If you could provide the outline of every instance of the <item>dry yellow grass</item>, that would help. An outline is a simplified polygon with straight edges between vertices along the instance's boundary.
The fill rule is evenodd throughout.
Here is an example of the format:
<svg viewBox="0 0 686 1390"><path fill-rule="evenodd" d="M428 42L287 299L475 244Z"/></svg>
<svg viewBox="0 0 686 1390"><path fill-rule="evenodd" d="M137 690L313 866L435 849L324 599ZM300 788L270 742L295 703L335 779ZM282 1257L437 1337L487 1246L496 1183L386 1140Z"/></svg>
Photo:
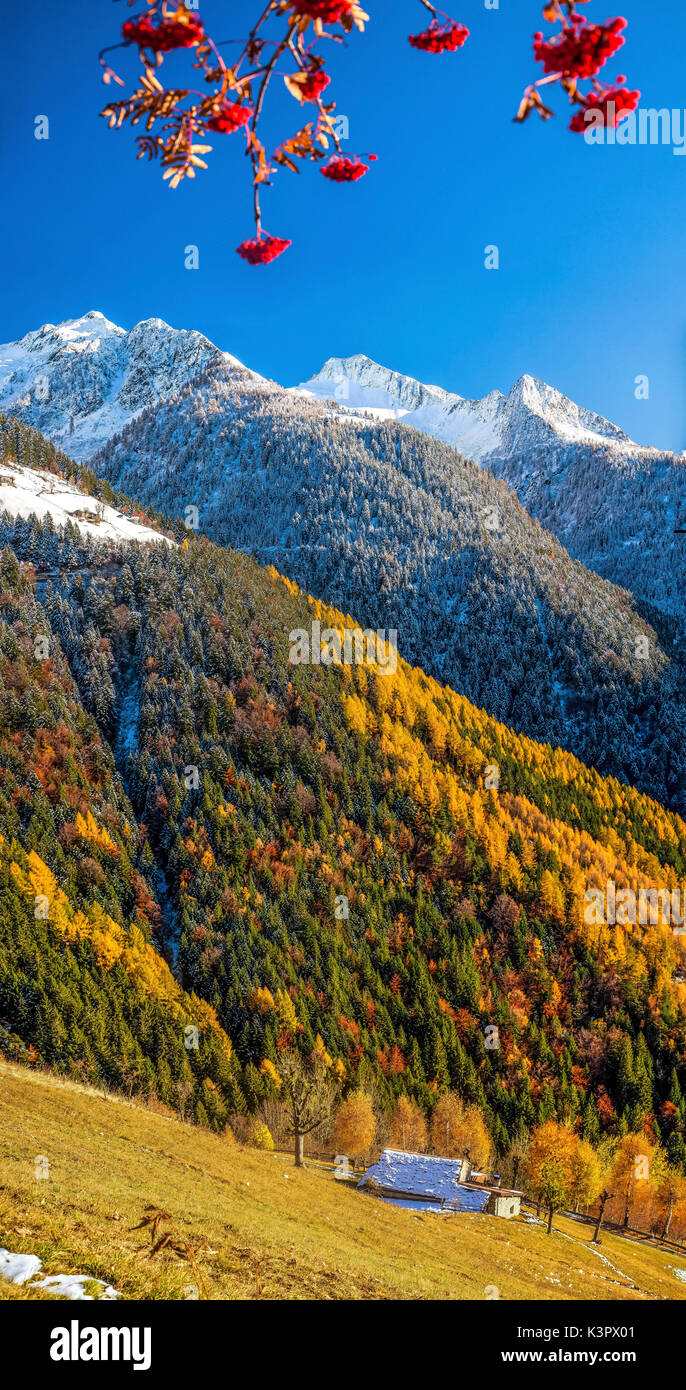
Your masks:
<svg viewBox="0 0 686 1390"><path fill-rule="evenodd" d="M671 1270L686 1266L680 1257L613 1236L605 1236L600 1256L590 1245L590 1229L561 1219L551 1238L540 1225L481 1216L414 1214L364 1196L320 1170L297 1171L285 1157L254 1151L179 1121L49 1076L0 1063L0 1245L41 1256L46 1273L80 1273L112 1283L127 1298L184 1299L200 1275L208 1296L214 1299L462 1299L541 1300L554 1298L608 1300L684 1299L686 1287ZM148 1258L149 1235L135 1229L148 1203L170 1212L180 1236L196 1250L197 1269L173 1255ZM35 1160L39 1155L49 1159L49 1180L35 1178ZM0 1280L0 1298L28 1296Z"/></svg>

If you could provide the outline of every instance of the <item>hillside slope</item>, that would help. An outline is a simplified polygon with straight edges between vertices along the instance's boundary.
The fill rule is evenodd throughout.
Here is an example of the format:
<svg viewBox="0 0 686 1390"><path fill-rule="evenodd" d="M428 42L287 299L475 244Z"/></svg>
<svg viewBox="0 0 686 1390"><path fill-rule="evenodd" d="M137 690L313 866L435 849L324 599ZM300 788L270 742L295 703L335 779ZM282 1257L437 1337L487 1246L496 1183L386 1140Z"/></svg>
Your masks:
<svg viewBox="0 0 686 1390"><path fill-rule="evenodd" d="M292 1041L311 1051L319 1035L347 1087L370 1085L384 1114L404 1091L429 1112L448 1085L483 1109L499 1155L523 1129L552 1116L575 1123L592 1139L643 1127L662 1138L674 1164L686 1162L686 997L683 942L663 920L647 928L587 920L583 897L590 886L679 891L686 874L685 821L629 787L589 769L570 755L524 738L405 662L383 675L374 660L345 666L326 664L338 630L353 624L247 558L190 535L178 546L133 546L108 572L73 573L69 538L38 522L21 538L34 562L48 543L57 575L34 596L11 555L4 562L9 670L19 675L0 749L10 777L6 799L7 840L14 836L28 917L34 911L22 856L34 847L69 900L82 856L99 861L84 872L91 897L124 926L130 920L132 884L117 880L121 858L92 852L69 811L60 767L51 801L32 797L42 767L24 733L27 703L37 708L41 745L55 746L44 712L44 667L30 658L36 624L47 623L56 661L69 660L86 726L93 715L128 795L145 888L140 904L183 989L214 1010L190 1093L195 1117L220 1129L229 1111L278 1101L278 1053ZM101 1083L107 1076L107 1051L76 1034L54 1038L20 1012L21 992L4 987L3 1014L24 1047L37 1046L45 1062ZM129 1085L183 1108L182 1035L131 1064ZM292 662L293 637L316 623L331 627L320 665ZM112 933L113 960L103 967L120 980L117 932ZM486 1048L486 1029L498 1028L499 1049ZM60 991L56 955L49 991ZM60 837L76 861L58 856ZM228 1063L220 1038L232 1041Z"/></svg>
<svg viewBox="0 0 686 1390"><path fill-rule="evenodd" d="M182 390L173 401L144 413L91 462L94 471L150 506L190 520L215 541L245 550L290 576L311 593L355 615L365 624L397 630L400 653L531 737L566 747L601 771L614 773L678 808L686 805L684 668L673 625L661 613L646 619L628 592L614 587L576 562L528 516L507 487L445 445L399 425L333 417L319 403L302 401L269 383L241 380L220 369Z"/></svg>
<svg viewBox="0 0 686 1390"><path fill-rule="evenodd" d="M215 1100L216 1085L232 1095L232 1050L211 1006L183 991L160 953L162 913L156 898L158 880L150 849L116 771L113 756L81 698L29 578L8 548L0 556L0 1050L20 1059L46 1057L56 1068L115 1087L154 1095L160 1089L174 1097L180 1086L186 1108L208 1114L223 1122L226 1108ZM85 701L110 728L105 712L114 693L108 670L106 643L94 647ZM186 1048L187 1028L197 1028L197 1049Z"/></svg>
<svg viewBox="0 0 686 1390"><path fill-rule="evenodd" d="M601 1253L589 1246L590 1230L557 1217L558 1230L548 1237L541 1225L482 1216L416 1214L384 1205L317 1171L295 1169L286 1156L261 1154L179 1122L44 1076L0 1063L0 1246L41 1255L47 1272L81 1272L115 1285L125 1299L185 1299L194 1294L212 1299L365 1299L481 1300L496 1295L502 1300L684 1300L686 1287L674 1274L686 1266L682 1257L605 1234ZM195 1251L195 1264L168 1257L147 1258L146 1232L135 1230L148 1203L168 1211L179 1233ZM33 1176L37 1136L43 1153L50 1156L50 1180L37 1184ZM0 1300L14 1292L0 1280Z"/></svg>
<svg viewBox="0 0 686 1390"><path fill-rule="evenodd" d="M331 419L364 415L413 427L451 446L506 482L529 513L557 537L573 557L612 582L631 590L638 600L680 621L686 606L686 458L633 442L620 428L543 382L523 373L506 395L496 389L476 401L416 380L359 355L330 359L307 383L289 390L306 426L308 399L321 401ZM221 364L238 382L259 384L263 379L197 332L175 329L158 319L145 320L126 332L95 311L57 325L48 324L0 348L0 404L84 461L140 414L172 396L196 375ZM322 596L340 602L338 595L322 592Z"/></svg>
<svg viewBox="0 0 686 1390"><path fill-rule="evenodd" d="M90 539L106 545L111 542L115 545L133 541L139 543L170 543L159 531L142 523L138 516L130 516L83 491L76 482L55 476L53 472L6 463L0 475L0 511L15 518L49 520L55 527L62 528L70 524Z"/></svg>
<svg viewBox="0 0 686 1390"><path fill-rule="evenodd" d="M686 808L686 647L681 629L686 596L681 512L686 511L685 460L633 444L620 429L525 375L505 398L497 390L475 403L403 377L361 357L330 361L304 394L268 383L198 334L176 330L154 319L125 332L94 312L58 326L49 325L0 350L0 402L83 458L91 455L94 470L145 503L186 519L220 543L246 549L319 596L376 625L399 629L402 654L532 737L564 746L602 771L617 775L682 811ZM475 467L450 444L481 461ZM199 374L204 378L196 391L186 388Z"/></svg>

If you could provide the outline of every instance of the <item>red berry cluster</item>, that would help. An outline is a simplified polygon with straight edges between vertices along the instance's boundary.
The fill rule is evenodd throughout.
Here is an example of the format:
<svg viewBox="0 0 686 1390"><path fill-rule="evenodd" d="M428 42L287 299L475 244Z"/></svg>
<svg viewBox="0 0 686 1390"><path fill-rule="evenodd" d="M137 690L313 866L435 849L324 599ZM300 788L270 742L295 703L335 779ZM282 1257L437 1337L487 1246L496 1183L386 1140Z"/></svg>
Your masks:
<svg viewBox="0 0 686 1390"><path fill-rule="evenodd" d="M300 95L303 100L312 101L316 101L330 83L331 79L326 73L320 70L313 69L302 75L304 76L298 84L298 90Z"/></svg>
<svg viewBox="0 0 686 1390"><path fill-rule="evenodd" d="M190 15L187 21L171 19L163 20L155 26L151 15L145 14L137 19L125 22L122 27L122 37L127 44L135 42L142 48L146 48L155 53L196 46L204 37L203 23L199 16Z"/></svg>
<svg viewBox="0 0 686 1390"><path fill-rule="evenodd" d="M416 35L409 35L409 41L412 46L420 50L436 54L448 51L457 51L466 41L471 31L465 26L450 20L447 24L442 24L435 18L427 29Z"/></svg>
<svg viewBox="0 0 686 1390"><path fill-rule="evenodd" d="M537 62L542 62L545 73L554 73L573 78L586 79L594 77L606 63L625 43L621 31L628 26L625 18L613 19L604 24L593 24L578 16L556 38L546 42L541 32L534 34L534 56Z"/></svg>
<svg viewBox="0 0 686 1390"><path fill-rule="evenodd" d="M285 252L292 245L291 241L268 235L244 241L237 249L237 253L251 265L267 264Z"/></svg>
<svg viewBox="0 0 686 1390"><path fill-rule="evenodd" d="M345 32L363 31L369 17L362 7L364 0L269 0L246 40L214 41L186 0L150 0L145 11L122 25L123 44L138 44L145 67L171 50L197 48L192 61L215 90L177 92L147 81L124 100L110 102L102 113L116 129L127 119L134 125L144 117L148 133L159 121L162 132L138 136L139 157L161 155L163 175L171 189L207 165L199 156L209 147L195 142L203 132L232 133L246 127L247 153L253 169L255 236L237 247L238 254L250 265L265 265L283 254L292 242L262 232L261 187L269 184L277 166L297 170L297 160L317 161L324 177L337 184L352 184L365 176L376 155L343 154L333 118L335 103L321 100L331 81L316 46L320 40L340 41L342 35L323 30L323 25L340 25ZM558 84L576 108L569 129L583 134L591 124L614 127L639 105L640 92L627 90L622 76L612 86L600 82L596 75L624 44L627 21L620 17L599 24L587 21L578 10L588 0L544 0L543 18L559 26L553 39L545 40L542 32L534 34L534 56L545 74L525 89L515 120L524 121L535 111L546 121L555 114L543 101L542 88ZM275 76L282 76L287 90L296 101L316 104L316 118L280 144L269 156L258 129L267 86ZM411 47L432 54L458 51L470 36L470 29L436 8L431 0L419 0L432 17L427 29L408 36ZM263 37L261 30L277 17L282 19L280 38ZM100 56L105 81L124 85L106 61L104 48ZM242 51L228 66L221 49L236 42ZM259 82L259 100L252 101L252 84ZM289 70L284 72L278 63L285 56ZM590 91L581 90L580 82L590 83ZM194 103L182 109L182 99Z"/></svg>
<svg viewBox="0 0 686 1390"><path fill-rule="evenodd" d="M336 23L353 11L353 0L293 0L293 8L297 14L311 18L320 20L325 23Z"/></svg>
<svg viewBox="0 0 686 1390"><path fill-rule="evenodd" d="M605 88L602 92L594 90L585 95L579 111L575 114L568 129L576 133L584 133L594 123L586 117L593 112L596 125L601 125L607 128L615 129L621 120L637 108L641 95L640 91L628 89L620 84L624 82L625 78L619 78L614 88Z"/></svg>
<svg viewBox="0 0 686 1390"><path fill-rule="evenodd" d="M209 117L206 122L207 128L213 131L221 133L231 133L248 124L253 114L253 108L247 104L224 102L220 109Z"/></svg>
<svg viewBox="0 0 686 1390"><path fill-rule="evenodd" d="M338 183L356 182L368 172L369 166L359 159L339 155L332 158L322 167L321 172L326 178ZM375 160L376 156L370 155L366 157L371 161Z"/></svg>

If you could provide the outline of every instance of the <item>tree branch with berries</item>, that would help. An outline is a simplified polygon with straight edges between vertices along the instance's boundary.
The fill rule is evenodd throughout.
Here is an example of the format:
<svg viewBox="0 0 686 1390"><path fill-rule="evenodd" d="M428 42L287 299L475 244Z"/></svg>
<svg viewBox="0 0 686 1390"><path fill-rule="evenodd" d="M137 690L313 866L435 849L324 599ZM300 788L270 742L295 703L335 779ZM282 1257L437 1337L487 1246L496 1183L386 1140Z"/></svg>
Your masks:
<svg viewBox="0 0 686 1390"><path fill-rule="evenodd" d="M137 49L143 71L130 95L110 102L101 113L113 128L142 125L144 131L137 136L138 158L158 161L170 189L208 167L205 157L215 148L207 137L242 134L252 174L255 233L236 249L250 265L265 264L279 257L292 242L264 231L261 194L279 167L298 172L302 162L317 162L322 175L336 184L352 184L366 175L376 155L344 153L333 101L327 99L331 81L322 49L327 43L344 44L354 32L364 33L369 17L357 0L268 0L247 37L216 40L207 33L200 15L184 5L158 0L122 24L120 41L100 52L104 83L126 86L108 58L115 49ZM626 20L619 18L600 23L589 22L578 8L590 0L552 0L543 7L544 20L558 29L548 40L541 32L534 35L534 60L542 65L544 75L526 88L515 120L522 123L535 111L546 121L554 115L540 91L558 84L576 108L569 129L583 134L589 124L614 126L636 108L641 93L627 90L622 76L610 86L599 81L598 73L623 45ZM469 29L435 8L428 0L413 0L432 16L427 26L407 38L417 52L434 55L458 52L469 38ZM302 107L310 107L312 117L268 152L261 136L261 121L276 82ZM181 50L191 52L195 86L167 88L159 75L166 54Z"/></svg>

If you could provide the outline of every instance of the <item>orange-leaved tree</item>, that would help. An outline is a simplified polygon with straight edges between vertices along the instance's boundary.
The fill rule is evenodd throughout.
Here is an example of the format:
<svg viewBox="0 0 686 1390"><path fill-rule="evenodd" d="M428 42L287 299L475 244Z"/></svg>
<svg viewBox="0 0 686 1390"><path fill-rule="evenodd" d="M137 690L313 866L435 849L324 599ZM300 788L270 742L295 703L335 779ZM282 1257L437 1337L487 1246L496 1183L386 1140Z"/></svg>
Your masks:
<svg viewBox="0 0 686 1390"><path fill-rule="evenodd" d="M607 1171L604 1161L604 1155L600 1150L595 1148L585 1139L577 1137L571 1158L572 1172L571 1195L575 1211L579 1211L579 1207L588 1208L596 1201L602 1190Z"/></svg>
<svg viewBox="0 0 686 1390"><path fill-rule="evenodd" d="M376 1135L376 1119L370 1097L364 1091L357 1091L350 1094L342 1104L337 1112L334 1132L334 1141L339 1152L355 1159L365 1158L373 1146Z"/></svg>
<svg viewBox="0 0 686 1390"><path fill-rule="evenodd" d="M618 1147L612 1171L611 1182L623 1205L622 1222L624 1228L629 1228L632 1202L637 1196L642 1195L643 1186L657 1176L657 1172L653 1173L657 1153L656 1146L648 1139L644 1133L630 1132L623 1137ZM659 1163L660 1175L664 1165Z"/></svg>
<svg viewBox="0 0 686 1390"><path fill-rule="evenodd" d="M456 1092L448 1091L439 1098L431 1117L431 1144L435 1153L452 1158L469 1158L475 1168L486 1167L489 1162L492 1146L491 1138L480 1111L475 1106L466 1106Z"/></svg>
<svg viewBox="0 0 686 1390"><path fill-rule="evenodd" d="M524 1168L524 1178L527 1190L548 1209L548 1234L551 1232L554 1213L567 1207L572 1199L575 1176L575 1155L578 1141L574 1133L569 1127L549 1121L534 1130Z"/></svg>
<svg viewBox="0 0 686 1390"><path fill-rule="evenodd" d="M427 1128L424 1114L420 1107L412 1102L405 1096L400 1096L391 1120L390 1131L390 1139L392 1147L409 1152L423 1152L427 1145Z"/></svg>
<svg viewBox="0 0 686 1390"><path fill-rule="evenodd" d="M661 1237L664 1241L668 1238L674 1217L683 1218L686 1213L686 1177L671 1166L666 1166L657 1184L657 1194L662 1220Z"/></svg>

